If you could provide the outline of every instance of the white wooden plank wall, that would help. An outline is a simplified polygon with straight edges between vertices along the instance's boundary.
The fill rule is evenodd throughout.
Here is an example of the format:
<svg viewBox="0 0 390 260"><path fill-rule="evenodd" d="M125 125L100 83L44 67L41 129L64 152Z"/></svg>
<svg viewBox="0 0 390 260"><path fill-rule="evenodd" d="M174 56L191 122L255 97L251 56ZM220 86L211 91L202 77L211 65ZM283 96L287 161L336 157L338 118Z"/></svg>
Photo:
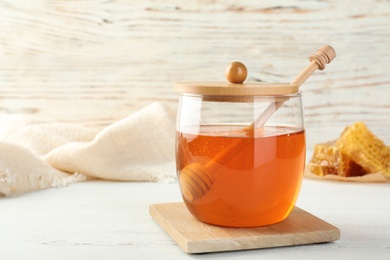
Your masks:
<svg viewBox="0 0 390 260"><path fill-rule="evenodd" d="M234 60L244 61L250 71L248 80L277 81L288 82L308 64L308 56L323 44L330 44L336 49L338 56L323 72L316 72L303 87L308 146L337 137L345 126L359 120L363 121L390 146L390 0L363 0L333 1L327 0L305 1L208 0L190 1L162 0L0 0L0 114L23 114L49 118L64 122L74 122L90 126L102 127L117 120L154 101L162 101L176 109L177 95L173 89L173 82L183 80L224 80L224 70L227 64Z"/></svg>

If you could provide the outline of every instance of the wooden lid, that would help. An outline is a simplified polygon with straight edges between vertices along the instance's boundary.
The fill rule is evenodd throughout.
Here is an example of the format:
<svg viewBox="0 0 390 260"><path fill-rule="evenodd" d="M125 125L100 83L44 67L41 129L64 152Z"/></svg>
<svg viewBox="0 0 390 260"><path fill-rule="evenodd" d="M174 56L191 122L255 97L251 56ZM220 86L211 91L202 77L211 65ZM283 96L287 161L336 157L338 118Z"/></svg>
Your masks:
<svg viewBox="0 0 390 260"><path fill-rule="evenodd" d="M286 83L268 83L262 82L246 83L238 84L226 82L178 82L174 84L177 92L184 93L206 95L234 96L257 96L278 95L293 94L298 93L299 86Z"/></svg>
<svg viewBox="0 0 390 260"><path fill-rule="evenodd" d="M244 64L236 61L230 64L226 69L225 74L228 82L179 82L175 83L175 88L178 92L183 93L218 96L261 96L276 95L293 94L298 92L299 85L284 83L269 83L263 82L243 83L247 76L247 70Z"/></svg>

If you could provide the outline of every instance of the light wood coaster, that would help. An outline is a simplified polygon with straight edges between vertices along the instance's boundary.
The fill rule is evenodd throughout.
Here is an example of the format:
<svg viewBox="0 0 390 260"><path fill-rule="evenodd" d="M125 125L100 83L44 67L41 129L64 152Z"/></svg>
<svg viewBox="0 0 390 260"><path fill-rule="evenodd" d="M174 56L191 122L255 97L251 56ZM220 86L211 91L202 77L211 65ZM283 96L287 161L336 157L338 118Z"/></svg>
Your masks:
<svg viewBox="0 0 390 260"><path fill-rule="evenodd" d="M176 203L154 204L149 206L149 212L152 217L186 253L201 253L240 250L266 248L307 244L320 243L335 241L340 238L340 229L297 207L295 207L287 219L277 224L262 227L248 228L237 228L223 227L206 224L195 219L189 212L182 201L181 203Z"/></svg>

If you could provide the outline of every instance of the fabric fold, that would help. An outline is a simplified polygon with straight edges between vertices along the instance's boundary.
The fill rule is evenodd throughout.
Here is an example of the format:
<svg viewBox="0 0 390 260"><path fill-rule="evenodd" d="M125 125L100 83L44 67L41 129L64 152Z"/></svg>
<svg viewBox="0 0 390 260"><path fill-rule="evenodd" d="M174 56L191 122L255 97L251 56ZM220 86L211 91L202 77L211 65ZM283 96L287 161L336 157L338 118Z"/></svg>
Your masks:
<svg viewBox="0 0 390 260"><path fill-rule="evenodd" d="M171 182L176 180L174 143L175 131L175 112L162 103L154 103L103 129L89 128L73 124L55 122L44 120L35 120L27 119L24 123L19 116L14 122L7 117L6 122L6 127L0 127L0 196L10 196L52 187L59 187L88 178L97 178L118 181L140 181ZM5 120L0 117L0 122Z"/></svg>
<svg viewBox="0 0 390 260"><path fill-rule="evenodd" d="M4 142L0 142L0 152L1 156L0 165L0 197L18 195L24 193L55 187L61 187L74 182L81 181L87 179L84 175L76 173L74 174L67 174L55 169L43 161L29 150L19 145Z"/></svg>
<svg viewBox="0 0 390 260"><path fill-rule="evenodd" d="M129 117L119 121L102 130L96 136L91 142L75 142L66 144L55 149L44 157L44 160L54 167L66 172L79 172L89 176L104 179L122 181L163 181L171 180L174 176L175 169L174 162L174 136L175 132L174 123L174 114L161 104L157 103L149 106L135 113Z"/></svg>

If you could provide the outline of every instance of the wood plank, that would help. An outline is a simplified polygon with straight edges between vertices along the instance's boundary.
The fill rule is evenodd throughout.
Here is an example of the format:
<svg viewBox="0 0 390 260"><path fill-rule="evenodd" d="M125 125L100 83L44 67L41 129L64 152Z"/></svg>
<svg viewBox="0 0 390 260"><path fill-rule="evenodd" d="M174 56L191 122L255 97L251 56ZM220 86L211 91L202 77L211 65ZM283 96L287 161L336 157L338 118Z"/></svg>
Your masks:
<svg viewBox="0 0 390 260"><path fill-rule="evenodd" d="M240 0L191 1L155 0L132 1L128 0L96 1L38 0L32 1L6 0L0 3L0 114L20 114L101 127L116 121L155 101L165 102L175 110L178 96L172 88L175 81L214 80L224 80L224 69L232 60L240 60L248 66L248 81L290 82L307 64L307 57L322 44L330 44L336 49L337 57L324 71L315 73L302 87L306 119L307 141L309 149L316 143L336 138L346 125L362 120L382 139L390 145L390 98L389 94L390 76L388 72L390 53L388 46L390 39L390 2L377 0L347 1L308 1L287 0L282 3L270 1Z"/></svg>
<svg viewBox="0 0 390 260"><path fill-rule="evenodd" d="M308 244L335 241L340 238L340 233L339 229L299 208L295 207L289 217L285 220L279 223L268 226L253 228L229 228L210 225L197 221L188 211L183 203L150 204L149 210L150 214L153 218L172 238L186 253L199 253L240 250L265 248Z"/></svg>

